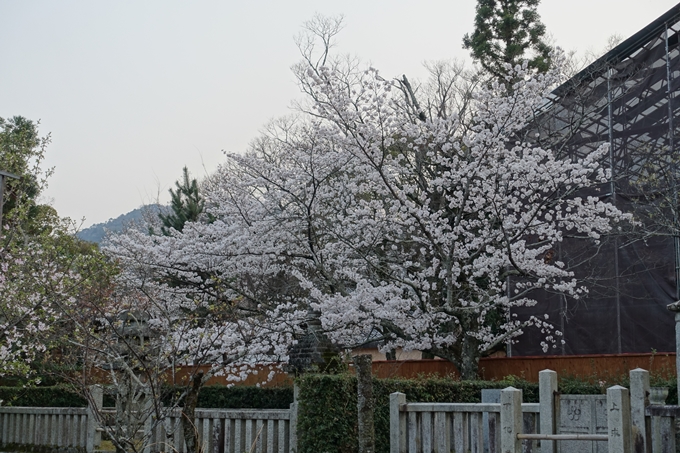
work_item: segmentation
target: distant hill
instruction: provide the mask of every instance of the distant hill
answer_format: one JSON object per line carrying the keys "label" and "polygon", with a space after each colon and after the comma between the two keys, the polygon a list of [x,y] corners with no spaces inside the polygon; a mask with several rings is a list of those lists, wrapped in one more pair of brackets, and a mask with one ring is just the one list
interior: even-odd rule
{"label": "distant hill", "polygon": [[106,222],[93,225],[77,233],[77,237],[83,240],[96,243],[101,243],[105,236],[107,231],[120,232],[126,227],[136,222],[141,222],[146,215],[156,215],[160,212],[169,209],[169,207],[156,204],[152,204],[143,206],[127,213],[121,215],[114,219],[111,219]]}

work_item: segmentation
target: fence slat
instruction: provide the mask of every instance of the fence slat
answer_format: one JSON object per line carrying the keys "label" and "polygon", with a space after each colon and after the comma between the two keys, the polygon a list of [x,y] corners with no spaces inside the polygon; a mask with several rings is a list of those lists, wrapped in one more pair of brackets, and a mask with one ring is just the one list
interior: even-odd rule
{"label": "fence slat", "polygon": [[483,422],[482,413],[470,413],[470,435],[472,443],[471,447],[471,453],[483,453],[484,448],[483,443]]}
{"label": "fence slat", "polygon": [[242,426],[243,420],[237,419],[234,422],[234,451],[247,451],[247,447],[245,447],[245,443],[243,439],[243,433]]}
{"label": "fence slat", "polygon": [[266,429],[267,435],[267,453],[274,453],[274,447],[275,449],[274,442],[275,442],[274,435],[275,432],[274,427],[275,421],[273,420],[267,420],[267,431]]}
{"label": "fence slat", "polygon": [[418,431],[417,415],[415,412],[408,413],[408,453],[419,453],[418,446]]}
{"label": "fence slat", "polygon": [[289,440],[288,437],[289,430],[287,424],[284,420],[279,420],[278,423],[279,438],[278,449],[278,453],[286,453]]}
{"label": "fence slat", "polygon": [[429,453],[432,451],[433,438],[432,437],[433,430],[432,429],[432,413],[428,412],[423,412],[421,415],[421,427],[420,431],[421,435],[422,451]]}
{"label": "fence slat", "polygon": [[434,416],[434,424],[435,446],[435,451],[438,453],[448,453],[450,452],[448,435],[448,431],[446,423],[446,412],[436,412]]}
{"label": "fence slat", "polygon": [[489,453],[500,453],[500,415],[495,413],[488,413],[489,443]]}

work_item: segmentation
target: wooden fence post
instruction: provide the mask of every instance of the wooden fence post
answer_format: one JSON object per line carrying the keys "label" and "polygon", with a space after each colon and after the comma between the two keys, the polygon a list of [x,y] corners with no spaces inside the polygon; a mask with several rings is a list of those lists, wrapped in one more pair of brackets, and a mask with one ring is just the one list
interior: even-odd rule
{"label": "wooden fence post", "polygon": [[87,423],[87,428],[86,449],[87,453],[92,453],[96,447],[99,447],[101,443],[101,433],[97,430],[98,426],[96,419],[98,416],[95,414],[101,414],[101,410],[103,406],[103,388],[98,385],[91,385],[88,390],[90,398],[88,398]]}
{"label": "wooden fence post", "polygon": [[645,410],[649,403],[649,395],[650,383],[649,372],[641,368],[637,368],[629,372],[630,380],[631,428],[631,449],[636,453],[651,453],[650,420],[645,415]]}
{"label": "wooden fence post", "polygon": [[500,412],[501,434],[501,453],[522,453],[522,445],[521,440],[516,436],[521,433],[523,420],[522,409],[522,391],[512,387],[507,387],[501,391],[501,405]]}
{"label": "wooden fence post", "polygon": [[608,433],[608,449],[609,453],[631,453],[631,426],[630,419],[631,415],[629,391],[623,387],[618,385],[607,388],[607,411]]}
{"label": "wooden fence post", "polygon": [[406,404],[406,395],[402,393],[396,392],[390,394],[390,453],[406,453],[406,417],[402,417],[400,411],[400,404]]}
{"label": "wooden fence post", "polygon": [[[559,413],[559,401],[556,397],[558,391],[557,374],[555,371],[547,369],[539,372],[539,392],[540,414],[540,434],[556,434],[556,420]],[[556,446],[554,440],[541,440],[541,453],[556,453]]]}

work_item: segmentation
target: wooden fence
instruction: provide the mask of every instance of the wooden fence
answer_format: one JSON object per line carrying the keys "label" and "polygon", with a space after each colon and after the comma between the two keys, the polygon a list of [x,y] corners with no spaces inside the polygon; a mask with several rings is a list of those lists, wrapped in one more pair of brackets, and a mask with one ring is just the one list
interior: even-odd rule
{"label": "wooden fence", "polygon": [[[616,385],[607,389],[606,402],[603,406],[604,422],[604,433],[590,432],[560,432],[560,420],[566,415],[560,412],[563,398],[574,397],[557,393],[557,373],[550,370],[541,371],[539,378],[539,404],[522,404],[522,391],[510,387],[500,391],[500,403],[465,404],[461,403],[407,403],[404,393],[390,394],[390,453],[470,452],[475,453],[515,453],[536,451],[536,440],[541,442],[540,453],[550,453],[569,451],[596,451],[592,442],[605,442],[608,453],[675,453],[675,428],[680,406],[649,405],[649,373],[641,368],[630,372],[631,390]],[[560,448],[565,440],[573,444],[568,448]],[[483,422],[483,413],[489,421]],[[589,442],[580,446],[572,445]],[[529,413],[529,423],[525,422]]]}
{"label": "wooden fence", "polygon": [[[394,392],[390,397],[390,429],[392,452],[396,453],[409,452],[462,452],[481,453],[486,450],[492,453],[501,451],[501,419],[501,403],[406,403],[406,395]],[[522,425],[536,427],[538,423],[539,404],[525,402],[521,407],[523,415],[528,413],[529,417],[522,416]],[[485,449],[485,427],[483,422],[484,418],[488,418],[488,444]],[[526,452],[533,451],[530,443]]]}
{"label": "wooden fence", "polygon": [[[196,409],[194,424],[203,453],[241,453],[251,450],[258,453],[286,453],[295,451],[297,443],[296,429],[297,423],[297,403],[293,403],[288,410],[266,410],[244,409],[236,410]],[[42,447],[85,451],[89,453],[98,448],[103,428],[96,426],[90,408],[0,407],[0,444],[4,448]],[[177,410],[171,414],[151,432],[145,433],[149,441],[144,453],[167,452],[184,453],[186,449],[181,422],[181,413]],[[103,409],[104,413],[112,411]]]}
{"label": "wooden fence", "polygon": [[[287,453],[295,450],[296,444],[296,425],[295,410],[266,410],[242,409],[238,410],[196,409],[194,424],[204,453],[239,453],[250,451],[261,453]],[[145,452],[167,452],[184,453],[186,449],[181,422],[181,413],[177,411],[166,419],[165,423],[159,424],[151,437],[151,443]]]}
{"label": "wooden fence", "polygon": [[0,443],[4,446],[34,445],[81,449],[91,452],[94,448],[95,427],[88,408],[53,408],[31,407],[0,407]]}

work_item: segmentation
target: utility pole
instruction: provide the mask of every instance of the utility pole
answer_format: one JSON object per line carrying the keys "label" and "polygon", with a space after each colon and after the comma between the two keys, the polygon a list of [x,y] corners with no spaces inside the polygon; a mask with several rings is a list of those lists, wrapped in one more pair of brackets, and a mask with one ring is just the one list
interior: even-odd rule
{"label": "utility pole", "polygon": [[7,178],[19,179],[19,176],[0,170],[0,232],[1,234],[4,199],[4,195],[5,183]]}

